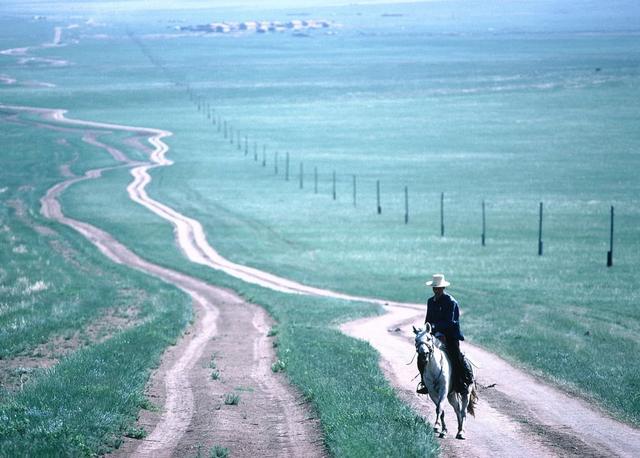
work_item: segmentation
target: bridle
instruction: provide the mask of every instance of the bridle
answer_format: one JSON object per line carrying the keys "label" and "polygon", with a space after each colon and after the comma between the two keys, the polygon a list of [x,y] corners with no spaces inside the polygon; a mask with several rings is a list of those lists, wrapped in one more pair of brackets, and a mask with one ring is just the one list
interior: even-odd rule
{"label": "bridle", "polygon": [[[419,362],[422,358],[425,366],[435,354],[435,347],[436,345],[434,341],[435,337],[431,336],[429,330],[420,336],[419,341],[416,337],[415,347],[416,346]],[[442,376],[443,368],[443,361],[444,355],[445,354],[441,353],[440,368],[440,372],[437,378],[438,380]]]}
{"label": "bridle", "polygon": [[434,352],[434,345],[433,338],[426,332],[421,336],[419,342],[417,339],[415,344],[416,348],[416,352],[418,353],[419,358],[421,357],[425,359],[425,362],[429,360],[433,356]]}

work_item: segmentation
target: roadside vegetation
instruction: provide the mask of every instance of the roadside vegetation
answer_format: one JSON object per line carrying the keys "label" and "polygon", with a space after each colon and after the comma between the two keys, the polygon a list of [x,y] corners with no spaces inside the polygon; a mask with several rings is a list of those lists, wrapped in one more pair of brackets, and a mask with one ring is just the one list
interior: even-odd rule
{"label": "roadside vegetation", "polygon": [[158,363],[163,349],[174,343],[191,317],[190,301],[183,293],[143,274],[112,263],[75,232],[46,220],[39,215],[39,199],[47,188],[61,180],[59,166],[77,158],[77,173],[82,172],[82,159],[85,148],[70,135],[68,144],[56,143],[57,136],[43,130],[36,135],[25,127],[2,122],[0,131],[11,147],[3,150],[2,191],[0,199],[0,324],[0,456],[75,456],[105,453],[120,444],[123,435],[142,437],[146,432],[134,428],[138,410],[148,405],[143,393],[150,372]]}

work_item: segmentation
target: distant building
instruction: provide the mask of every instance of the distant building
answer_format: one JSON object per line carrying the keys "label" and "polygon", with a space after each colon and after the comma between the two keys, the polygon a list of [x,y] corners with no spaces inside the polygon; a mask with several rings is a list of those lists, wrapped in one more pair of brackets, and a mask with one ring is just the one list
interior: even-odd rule
{"label": "distant building", "polygon": [[239,25],[239,29],[242,30],[249,31],[253,31],[257,30],[259,24],[255,21],[244,21],[246,22],[241,22]]}

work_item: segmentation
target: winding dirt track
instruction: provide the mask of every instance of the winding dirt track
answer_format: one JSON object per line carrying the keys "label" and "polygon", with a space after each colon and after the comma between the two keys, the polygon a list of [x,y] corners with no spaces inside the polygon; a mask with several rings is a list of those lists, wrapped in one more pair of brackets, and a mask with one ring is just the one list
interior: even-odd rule
{"label": "winding dirt track", "polygon": [[[530,376],[484,350],[467,344],[464,349],[479,367],[480,402],[476,419],[470,418],[467,424],[468,441],[442,440],[442,446],[445,456],[640,456],[640,431],[612,419],[583,401],[574,399]],[[127,188],[130,198],[174,224],[176,241],[187,258],[194,262],[220,270],[245,281],[287,293],[304,294],[371,302],[383,305],[388,314],[345,324],[341,329],[348,334],[368,341],[382,354],[381,364],[387,376],[403,398],[419,412],[434,412],[429,400],[414,394],[416,369],[414,363],[407,365],[414,353],[409,325],[422,322],[424,307],[418,304],[402,304],[371,298],[352,296],[308,286],[226,260],[208,244],[201,224],[152,199],[146,194],[145,187],[151,180],[148,170],[154,167],[172,164],[165,156],[168,148],[162,141],[170,132],[66,119],[62,110],[38,110],[42,114],[65,124],[86,128],[118,129],[148,135],[155,149],[150,157],[154,164],[137,165],[132,169],[133,181]],[[215,322],[221,318],[221,303],[229,303],[229,324],[233,323],[238,310],[246,307],[237,296],[176,272],[150,264],[138,257],[101,230],[63,216],[55,197],[73,182],[98,176],[100,171],[94,171],[82,178],[72,178],[51,189],[43,201],[43,213],[76,229],[116,262],[122,262],[155,275],[179,286],[193,296],[200,316],[192,333],[174,353],[179,360],[179,370],[164,369],[165,393],[164,412],[155,429],[136,453],[141,456],[158,456],[159,449],[168,455],[175,454],[189,433],[187,417],[194,418],[193,406],[188,414],[180,411],[177,404],[193,405],[192,383],[188,378],[180,379],[177,372],[184,373],[199,359],[198,352],[204,351],[202,344],[216,334]],[[294,431],[301,418],[288,420],[280,419],[274,423],[297,439],[282,447],[292,456],[309,456],[323,453],[314,443],[318,438],[307,440],[307,451],[296,450],[294,442],[313,437],[314,431]],[[255,345],[254,358],[261,359],[268,346],[258,338]],[[265,314],[256,312],[253,317],[254,328],[264,330]],[[200,418],[202,429],[211,424],[214,436],[220,423],[212,424]],[[447,413],[450,430],[455,429],[455,418],[450,409]],[[238,440],[238,446],[250,440],[246,434]],[[250,445],[240,456],[253,454]],[[257,368],[251,376],[267,380],[256,374],[262,370]],[[172,360],[171,353],[162,365]]]}
{"label": "winding dirt track", "polygon": [[[200,280],[149,262],[138,256],[101,229],[63,215],[58,198],[70,185],[85,180],[99,178],[103,172],[118,166],[88,171],[83,177],[70,177],[49,189],[41,201],[41,211],[44,216],[73,228],[90,241],[106,256],[114,262],[127,265],[157,277],[180,288],[192,297],[196,314],[195,323],[177,345],[169,350],[153,380],[150,395],[159,399],[162,406],[158,414],[146,412],[144,420],[151,433],[142,441],[129,441],[118,451],[119,455],[149,457],[175,456],[209,449],[214,445],[227,446],[236,456],[258,456],[321,457],[326,455],[317,423],[281,374],[274,374],[271,370],[274,354],[271,340],[266,336],[271,324],[269,318],[261,308],[245,302],[232,292],[209,285]],[[65,119],[64,111],[0,105],[0,109],[33,113],[78,128],[85,142],[104,149],[125,168],[141,164],[130,160],[120,151],[96,141],[94,133],[84,133],[86,128],[128,131],[149,137],[155,149],[150,156],[160,157],[166,145],[159,140],[169,132]],[[238,406],[225,406],[224,397],[228,394],[238,394],[241,400]],[[212,357],[220,374],[220,380],[211,379]]]}

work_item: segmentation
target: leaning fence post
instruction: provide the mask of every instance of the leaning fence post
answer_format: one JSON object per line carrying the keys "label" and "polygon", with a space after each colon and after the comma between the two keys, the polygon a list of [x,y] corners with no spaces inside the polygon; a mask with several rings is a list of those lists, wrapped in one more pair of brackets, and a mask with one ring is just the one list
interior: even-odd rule
{"label": "leaning fence post", "polygon": [[607,254],[607,267],[611,267],[613,264],[613,246],[614,224],[614,206],[611,206],[610,213],[610,249]]}
{"label": "leaning fence post", "polygon": [[538,248],[538,254],[540,257],[543,253],[543,247],[542,232],[543,210],[543,202],[540,202],[539,207],[539,227]]}
{"label": "leaning fence post", "polygon": [[377,206],[377,213],[380,214],[381,214],[381,207],[380,188],[380,182],[378,179],[376,182],[376,186]]}

